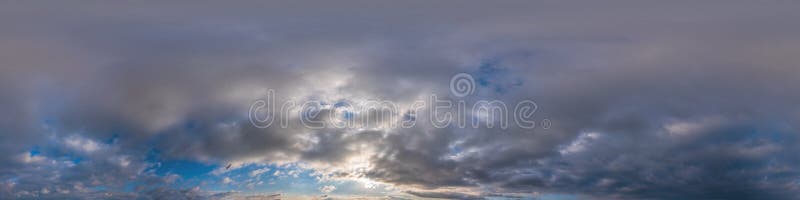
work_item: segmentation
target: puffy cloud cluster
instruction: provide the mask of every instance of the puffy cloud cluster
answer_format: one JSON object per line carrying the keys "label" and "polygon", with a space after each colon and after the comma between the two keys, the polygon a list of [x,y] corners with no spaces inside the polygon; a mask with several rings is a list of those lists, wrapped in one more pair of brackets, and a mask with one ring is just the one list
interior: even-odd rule
{"label": "puffy cloud cluster", "polygon": [[[136,2],[82,5],[53,2],[7,2],[0,7],[0,112],[0,198],[142,198],[147,199],[248,198],[244,195],[200,190],[204,183],[180,183],[184,177],[159,171],[160,162],[186,160],[236,168],[249,164],[295,164],[312,171],[323,181],[352,180],[388,185],[409,198],[481,199],[491,197],[536,197],[545,194],[569,194],[600,199],[790,199],[800,195],[800,161],[797,157],[800,91],[800,45],[797,3],[709,2],[657,2],[615,1],[606,3],[458,2],[421,3],[321,2],[249,2],[146,5]],[[550,129],[433,127],[425,115],[415,115],[416,126],[409,128],[334,128],[310,129],[299,124],[299,114],[287,116],[290,126],[253,127],[247,116],[251,103],[264,97],[268,88],[276,91],[279,100],[309,100],[329,105],[378,99],[401,104],[400,112],[387,114],[403,116],[414,102],[431,94],[472,104],[481,100],[516,102],[531,98],[539,107],[535,117],[552,121]],[[474,94],[461,98],[449,95],[449,79],[457,73],[470,73],[478,83]],[[342,186],[327,185],[313,189],[329,194],[347,190]],[[263,168],[248,173],[249,177],[280,173]],[[227,175],[221,182],[235,184]]]}

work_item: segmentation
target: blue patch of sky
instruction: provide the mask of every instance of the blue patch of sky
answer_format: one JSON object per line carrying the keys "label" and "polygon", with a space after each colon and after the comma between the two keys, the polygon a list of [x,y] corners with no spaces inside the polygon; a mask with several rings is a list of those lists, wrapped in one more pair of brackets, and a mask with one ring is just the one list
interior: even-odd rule
{"label": "blue patch of sky", "polygon": [[32,156],[36,156],[41,154],[41,152],[37,146],[33,147],[29,152],[29,155]]}
{"label": "blue patch of sky", "polygon": [[508,66],[502,62],[502,58],[498,57],[499,58],[492,58],[483,60],[477,67],[477,69],[472,74],[478,87],[475,89],[483,88],[490,89],[492,94],[504,94],[515,87],[521,86],[525,83],[521,78],[516,76],[510,71]]}
{"label": "blue patch of sky", "polygon": [[219,167],[219,165],[187,160],[160,160],[160,154],[158,150],[153,149],[147,153],[146,161],[152,163],[156,163],[150,168],[146,170],[152,171],[156,174],[162,176],[170,174],[175,174],[180,176],[184,179],[190,179],[205,176],[210,172]]}

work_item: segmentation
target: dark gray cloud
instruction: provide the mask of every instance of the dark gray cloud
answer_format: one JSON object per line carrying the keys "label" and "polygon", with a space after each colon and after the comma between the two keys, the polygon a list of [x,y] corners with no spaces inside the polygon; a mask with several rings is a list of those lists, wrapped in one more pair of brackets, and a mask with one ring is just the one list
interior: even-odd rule
{"label": "dark gray cloud", "polygon": [[[567,3],[563,2],[386,2],[243,2],[146,5],[142,2],[77,4],[50,2],[0,2],[0,112],[0,198],[205,198],[215,193],[166,186],[175,178],[151,170],[158,163],[147,156],[157,150],[162,159],[215,163],[300,163],[336,178],[367,179],[400,187],[418,197],[459,199],[524,194],[571,194],[600,199],[794,199],[798,194],[798,132],[800,71],[797,2],[652,2],[630,1]],[[297,125],[259,129],[249,123],[246,110],[270,88],[282,99],[313,99],[329,103],[378,99],[408,104],[435,92],[448,100],[450,76],[461,72],[472,74],[480,83],[474,95],[461,99],[471,103],[490,98],[512,103],[531,98],[540,106],[536,116],[553,121],[551,129],[433,128],[421,115],[415,128],[366,130],[330,128],[313,130]],[[128,193],[95,191],[100,186],[121,192],[130,181],[150,183],[155,186]]]}

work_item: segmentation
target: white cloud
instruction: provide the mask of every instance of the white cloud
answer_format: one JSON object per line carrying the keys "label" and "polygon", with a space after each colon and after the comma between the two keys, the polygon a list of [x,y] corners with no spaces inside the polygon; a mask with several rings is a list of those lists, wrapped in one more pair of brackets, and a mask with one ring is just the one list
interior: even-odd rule
{"label": "white cloud", "polygon": [[595,140],[600,137],[600,133],[590,132],[588,133],[584,133],[580,135],[573,141],[567,145],[558,150],[563,155],[575,153],[580,152],[585,150],[587,145],[588,145],[594,140]]}
{"label": "white cloud", "polygon": [[236,182],[231,179],[232,178],[227,177],[224,177],[222,183],[224,184],[228,184]]}
{"label": "white cloud", "polygon": [[331,185],[326,185],[324,186],[319,188],[320,191],[324,193],[330,193],[336,190],[337,188],[335,186]]}
{"label": "white cloud", "polygon": [[251,177],[255,177],[267,172],[271,171],[270,170],[269,168],[265,167],[266,168],[257,169],[250,172],[249,174]]}
{"label": "white cloud", "polygon": [[65,145],[73,149],[85,152],[90,153],[94,152],[102,148],[102,144],[101,144],[90,139],[85,138],[81,136],[76,135],[72,135],[63,139]]}

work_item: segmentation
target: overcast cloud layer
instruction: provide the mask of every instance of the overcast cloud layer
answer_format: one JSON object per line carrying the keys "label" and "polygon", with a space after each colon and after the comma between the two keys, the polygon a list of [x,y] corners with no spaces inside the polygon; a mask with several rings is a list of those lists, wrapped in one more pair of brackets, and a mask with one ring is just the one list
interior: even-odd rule
{"label": "overcast cloud layer", "polygon": [[[0,6],[0,199],[92,199],[269,198],[495,199],[797,199],[800,194],[800,40],[800,3],[789,1],[609,1],[600,2],[454,1],[385,2],[367,1],[281,2],[235,1],[229,2],[81,2],[7,1]],[[538,105],[535,119],[553,122],[548,129],[435,127],[421,114],[413,128],[311,129],[296,124],[259,128],[251,124],[247,114],[253,102],[264,98],[267,90],[274,90],[278,99],[312,100],[326,104],[386,100],[407,106],[432,94],[470,104],[483,100],[498,100],[511,103],[529,99]],[[473,94],[462,98],[450,95],[449,78],[459,73],[470,74],[478,83]],[[384,114],[402,116],[407,110]]]}

